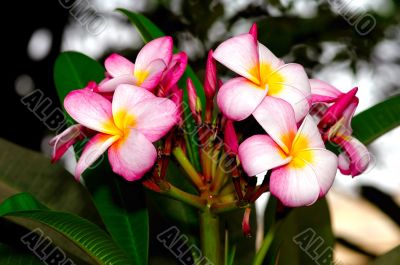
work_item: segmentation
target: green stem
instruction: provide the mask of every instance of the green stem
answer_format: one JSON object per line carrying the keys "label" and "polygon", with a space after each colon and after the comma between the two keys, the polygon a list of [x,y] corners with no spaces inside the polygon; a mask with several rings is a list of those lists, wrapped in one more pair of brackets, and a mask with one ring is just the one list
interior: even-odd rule
{"label": "green stem", "polygon": [[205,257],[215,265],[223,265],[223,254],[221,245],[219,217],[206,210],[200,213],[200,233],[202,253],[204,257]]}
{"label": "green stem", "polygon": [[192,147],[190,140],[188,136],[188,134],[184,133],[183,134],[186,146],[187,153],[188,153],[189,159],[193,164],[195,159],[194,157]]}
{"label": "green stem", "polygon": [[199,174],[190,162],[180,147],[177,147],[173,149],[173,154],[179,163],[190,178],[193,183],[200,189],[204,186],[203,182],[200,175]]}
{"label": "green stem", "polygon": [[211,188],[215,194],[218,194],[224,183],[225,185],[226,177],[225,173],[224,162],[225,161],[222,157],[218,162],[216,167],[214,180]]}
{"label": "green stem", "polygon": [[260,248],[256,254],[256,255],[254,258],[252,265],[262,265],[265,257],[272,243],[275,233],[278,224],[276,224],[272,226],[267,234],[264,239]]}
{"label": "green stem", "polygon": [[164,189],[161,190],[161,193],[167,196],[172,198],[183,202],[199,209],[205,208],[204,207],[206,202],[199,197],[192,194],[186,192],[176,187],[169,183],[168,182],[168,186]]}
{"label": "green stem", "polygon": [[234,201],[222,203],[216,203],[212,205],[211,210],[214,214],[216,214],[228,212],[239,208],[238,205],[238,201],[236,200]]}

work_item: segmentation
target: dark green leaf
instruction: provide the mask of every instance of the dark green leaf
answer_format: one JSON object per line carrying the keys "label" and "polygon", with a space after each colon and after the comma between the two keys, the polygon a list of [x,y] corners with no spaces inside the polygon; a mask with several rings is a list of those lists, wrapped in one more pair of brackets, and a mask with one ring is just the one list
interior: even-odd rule
{"label": "dark green leaf", "polygon": [[[104,77],[105,69],[98,62],[87,56],[78,52],[68,51],[60,54],[55,63],[54,70],[54,78],[55,84],[61,104],[64,100],[64,99],[69,92],[73,90],[84,88],[88,83],[90,81],[100,82]],[[71,118],[68,120],[72,122]]]}
{"label": "dark green leaf", "polygon": [[[286,264],[295,265],[311,264],[318,261],[322,264],[321,260],[327,258],[329,265],[332,260],[332,249],[334,245],[334,237],[331,226],[328,206],[325,199],[321,199],[311,206],[292,209],[288,215],[277,224],[274,238],[263,264],[268,264],[275,261],[277,256],[279,256],[279,264],[286,265]],[[271,203],[276,203],[272,199]],[[318,244],[323,241],[321,246]]]}
{"label": "dark green leaf", "polygon": [[112,172],[108,164],[108,159],[104,159],[103,163],[94,169],[87,171],[84,175],[86,184],[93,197],[96,206],[108,230],[118,245],[122,248],[132,257],[136,264],[144,265],[148,263],[149,227],[148,209],[144,206],[146,202],[143,188],[140,182],[126,182],[122,177],[117,175]]}
{"label": "dark green leaf", "polygon": [[362,142],[367,145],[390,130],[400,126],[400,95],[397,95],[386,100],[366,110],[355,116],[352,121],[353,135]]}
{"label": "dark green leaf", "polygon": [[50,159],[45,157],[41,154],[24,148],[4,140],[0,138],[0,202],[10,196],[23,191],[31,193],[44,203],[49,207],[56,210],[75,213],[96,223],[101,224],[100,217],[87,190],[74,180],[73,176],[59,165],[51,165]]}
{"label": "dark green leaf", "polygon": [[124,265],[133,264],[126,254],[118,247],[104,231],[92,223],[80,217],[67,213],[50,211],[33,197],[25,192],[11,197],[3,202],[0,206],[0,216],[5,217],[16,217],[39,223],[57,232],[73,243],[85,252],[97,264],[119,264]]}

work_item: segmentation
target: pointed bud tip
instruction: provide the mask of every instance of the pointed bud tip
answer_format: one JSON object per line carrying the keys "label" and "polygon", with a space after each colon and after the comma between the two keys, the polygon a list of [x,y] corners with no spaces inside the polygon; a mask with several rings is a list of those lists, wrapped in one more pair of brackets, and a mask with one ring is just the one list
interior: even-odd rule
{"label": "pointed bud tip", "polygon": [[253,23],[249,31],[249,32],[254,38],[256,41],[258,38],[258,33],[257,24],[255,23]]}

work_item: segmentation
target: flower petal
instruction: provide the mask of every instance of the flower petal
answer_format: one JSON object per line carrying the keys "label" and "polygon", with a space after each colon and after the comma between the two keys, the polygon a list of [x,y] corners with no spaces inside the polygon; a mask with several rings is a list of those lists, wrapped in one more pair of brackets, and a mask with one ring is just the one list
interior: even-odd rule
{"label": "flower petal", "polygon": [[257,108],[254,112],[253,116],[275,142],[287,153],[289,152],[291,146],[297,130],[293,108],[285,101],[281,99],[267,96]]}
{"label": "flower petal", "polygon": [[342,94],[343,93],[333,86],[321,80],[315,79],[310,79],[311,93],[312,94],[311,99],[312,103],[322,102],[329,103],[334,102],[338,97],[342,95]]}
{"label": "flower petal", "polygon": [[99,84],[98,88],[98,92],[102,92],[100,93],[107,92],[114,92],[118,85],[125,84],[130,84],[132,85],[136,84],[136,81],[132,73],[129,75],[123,75],[119,76],[106,80]]}
{"label": "flower petal", "polygon": [[76,142],[81,135],[83,128],[83,126],[79,124],[76,124],[69,127],[61,133],[52,138],[49,142],[49,145],[53,147],[52,156],[52,162],[58,161],[69,148],[70,147]]}
{"label": "flower petal", "polygon": [[238,151],[239,159],[245,172],[250,176],[254,176],[261,173],[273,168],[283,165],[287,164],[292,159],[285,155],[281,148],[273,141],[273,139],[266,135],[255,135],[245,140],[242,144],[240,144]]}
{"label": "flower petal", "polygon": [[112,170],[126,179],[126,180],[131,181],[140,179],[155,163],[157,156],[157,151],[153,145],[145,136],[133,129],[124,137],[126,138],[120,140],[109,148],[108,155]]}
{"label": "flower petal", "polygon": [[184,72],[186,68],[187,64],[187,56],[185,52],[180,52],[178,53],[173,55],[171,61],[163,75],[160,84],[164,92],[166,92],[172,87],[177,84],[178,80],[180,79]]}
{"label": "flower petal", "polygon": [[337,144],[345,151],[339,155],[339,168],[342,174],[348,175],[352,175],[354,177],[361,174],[367,169],[369,164],[371,160],[371,155],[366,147],[360,141],[353,137],[349,136],[337,136],[332,140]]}
{"label": "flower petal", "polygon": [[307,115],[299,129],[293,142],[292,149],[292,153],[295,154],[300,151],[309,149],[318,148],[325,148],[325,146],[320,133],[317,126],[310,115]]}
{"label": "flower petal", "polygon": [[260,76],[264,84],[268,81],[268,76],[278,69],[285,64],[284,63],[284,62],[273,54],[268,48],[259,42],[258,43],[259,58],[260,70]]}
{"label": "flower petal", "polygon": [[149,140],[149,141],[154,142],[161,138],[176,124],[177,120],[177,113],[178,109],[174,102],[170,99],[164,98],[154,97],[156,98],[149,99],[142,101],[135,106],[135,110],[136,122],[135,128]]}
{"label": "flower petal", "polygon": [[134,64],[127,59],[122,56],[118,54],[114,53],[109,56],[105,61],[105,67],[108,73],[113,77],[124,75],[132,75],[134,70]]}
{"label": "flower petal", "polygon": [[152,61],[160,59],[164,62],[165,65],[169,65],[171,61],[173,49],[173,41],[171,37],[167,36],[165,37],[161,37],[153,40],[146,44],[140,51],[137,56],[135,63],[135,71],[137,70],[141,71],[146,70],[148,66]]}
{"label": "flower petal", "polygon": [[352,133],[351,121],[354,115],[354,114],[359,102],[359,100],[358,98],[354,98],[353,100],[345,110],[344,109],[343,116],[343,120],[341,121],[342,127],[341,125],[339,129],[338,127],[338,133],[340,134],[347,135],[351,135]]}
{"label": "flower petal", "polygon": [[110,146],[118,140],[120,136],[112,136],[105,134],[99,133],[90,139],[88,143],[86,144],[78,162],[76,167],[75,174],[76,179],[79,180],[81,174],[97,160]]}
{"label": "flower petal", "polygon": [[119,85],[115,91],[112,104],[112,108],[113,118],[116,126],[122,130],[130,126],[133,126],[133,123],[136,123],[136,105],[140,102],[147,99],[156,98],[152,93],[145,89],[137,86],[131,85]]}
{"label": "flower petal", "polygon": [[306,165],[300,168],[291,166],[291,163],[296,163],[293,161],[285,166],[273,170],[271,174],[270,183],[270,192],[275,196],[285,205],[291,207],[297,207],[311,205],[319,198],[320,188],[313,170],[310,166]]}
{"label": "flower petal", "polygon": [[218,93],[217,98],[217,102],[219,107],[225,116],[232,120],[238,121],[246,118],[252,114],[252,113],[262,101],[266,95],[267,91],[257,86],[253,83],[242,77],[238,77],[230,80],[222,85]]}
{"label": "flower petal", "polygon": [[69,115],[76,121],[81,124],[88,128],[101,132],[109,134],[114,134],[118,133],[118,130],[113,123],[111,102],[102,96],[97,93],[86,90],[76,90],[69,93],[66,97],[64,101],[64,106]]}
{"label": "flower petal", "polygon": [[308,150],[304,150],[299,153],[296,157],[302,159],[313,169],[317,179],[320,189],[319,197],[321,197],[325,195],[333,184],[336,174],[338,166],[338,160],[335,154],[325,149],[310,149]]}
{"label": "flower petal", "polygon": [[310,108],[310,105],[307,97],[301,92],[295,88],[293,87],[286,87],[280,94],[275,97],[279,98],[284,100],[290,104],[294,110],[296,122],[300,122],[309,112]]}
{"label": "flower petal", "polygon": [[295,112],[296,118],[296,123],[303,119],[308,112],[310,107],[309,100],[310,100],[311,90],[308,78],[306,73],[304,69],[301,65],[292,63],[284,65],[274,72],[267,77],[268,81],[268,95],[273,97],[277,97],[283,99],[291,104]]}
{"label": "flower petal", "polygon": [[134,76],[136,80],[136,85],[140,86],[147,89],[151,90],[156,87],[159,83],[162,76],[166,68],[166,64],[160,59],[156,59],[149,63],[145,70],[139,71],[135,70],[134,75]]}
{"label": "flower petal", "polygon": [[248,79],[256,84],[260,85],[259,63],[259,59],[257,43],[251,34],[243,34],[238,36],[231,38],[225,41],[218,46],[213,55],[214,58],[221,63],[236,73]]}

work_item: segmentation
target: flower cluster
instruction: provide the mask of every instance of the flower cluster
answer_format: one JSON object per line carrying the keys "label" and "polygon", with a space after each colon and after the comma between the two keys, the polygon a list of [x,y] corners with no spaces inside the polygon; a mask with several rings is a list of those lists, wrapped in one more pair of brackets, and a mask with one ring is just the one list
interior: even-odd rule
{"label": "flower cluster", "polygon": [[[370,158],[367,149],[356,139],[352,137],[351,120],[358,103],[357,87],[345,93],[322,81],[309,78],[301,64],[285,63],[257,40],[257,28],[254,24],[249,33],[233,37],[225,41],[208,54],[204,83],[205,106],[203,106],[194,83],[191,79],[185,80],[188,98],[188,115],[184,115],[183,91],[177,85],[186,68],[187,56],[182,52],[173,55],[172,37],[164,37],[153,40],[144,46],[133,63],[118,54],[112,54],[105,61],[106,74],[104,80],[98,84],[91,82],[84,88],[70,92],[65,99],[64,106],[69,115],[78,123],[54,138],[51,143],[54,149],[53,160],[59,159],[71,145],[83,139],[83,134],[91,136],[80,157],[75,174],[77,178],[106,151],[113,171],[129,181],[142,179],[144,185],[158,192],[166,182],[165,176],[171,152],[201,194],[199,202],[214,203],[216,195],[220,195],[216,202],[223,203],[233,201],[241,204],[254,201],[259,195],[268,190],[286,206],[294,207],[308,205],[325,195],[332,185],[338,168],[344,174],[355,176],[366,170]],[[266,133],[251,136],[244,140],[235,128],[235,122],[245,120],[252,116]],[[217,76],[216,61],[235,72],[238,76],[222,83]],[[338,156],[326,149],[325,142],[331,142],[342,151]],[[267,176],[261,186],[256,187],[254,179],[259,173]],[[191,134],[197,135],[197,149],[191,143]],[[188,118],[192,119],[196,130],[189,131]],[[194,163],[196,156],[200,162],[198,166]],[[235,194],[234,199],[229,196],[233,190]],[[149,176],[142,178],[149,171]]]}

